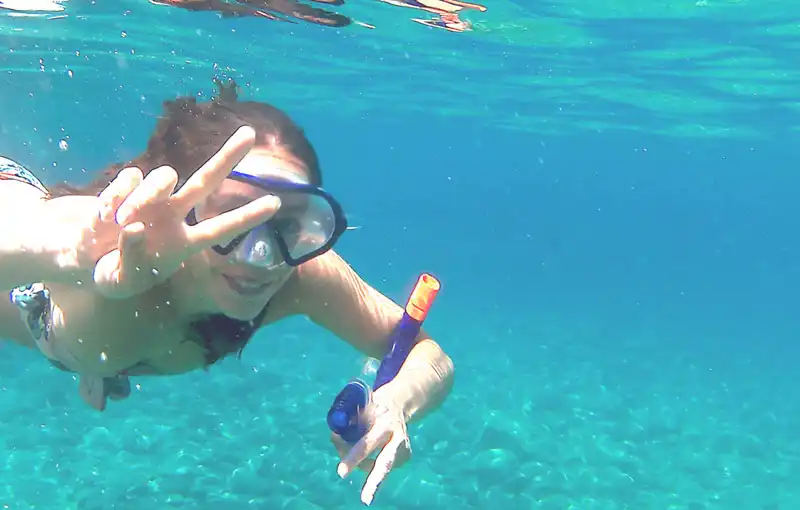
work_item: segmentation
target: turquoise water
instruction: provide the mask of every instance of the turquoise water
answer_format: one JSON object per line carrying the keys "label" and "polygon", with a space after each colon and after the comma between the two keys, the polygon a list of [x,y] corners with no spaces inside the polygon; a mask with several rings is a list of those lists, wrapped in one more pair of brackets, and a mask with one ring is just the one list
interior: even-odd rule
{"label": "turquoise water", "polygon": [[[797,150],[800,73],[795,65],[800,39],[793,2],[675,1],[658,6],[624,1],[493,2],[486,13],[468,13],[475,30],[457,35],[408,21],[420,14],[378,2],[350,0],[336,10],[377,28],[354,24],[341,30],[252,19],[225,19],[131,0],[100,4],[71,0],[63,12],[0,19],[2,46],[0,153],[25,163],[47,182],[88,179],[89,173],[141,150],[164,100],[192,92],[208,98],[215,73],[236,77],[249,98],[271,101],[290,112],[306,129],[321,156],[328,188],[340,198],[358,229],[345,235],[338,249],[370,283],[400,302],[420,271],[433,271],[445,285],[426,326],[457,363],[457,387],[441,411],[411,428],[414,458],[384,484],[374,506],[387,509],[516,508],[559,510],[794,510],[800,507],[800,404],[796,364],[798,260]],[[296,510],[357,508],[361,474],[340,482],[324,419],[331,398],[361,364],[360,355],[305,320],[294,319],[268,329],[248,346],[241,360],[227,360],[206,373],[136,381],[133,396],[100,414],[86,408],[77,395],[77,383],[32,353],[3,345],[0,373],[0,447],[6,458],[0,504],[15,509],[268,508]]]}

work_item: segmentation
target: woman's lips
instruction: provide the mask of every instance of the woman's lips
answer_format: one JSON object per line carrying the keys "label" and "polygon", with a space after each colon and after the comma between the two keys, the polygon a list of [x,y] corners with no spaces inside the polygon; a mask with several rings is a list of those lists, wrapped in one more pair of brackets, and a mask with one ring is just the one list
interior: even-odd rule
{"label": "woman's lips", "polygon": [[269,288],[271,284],[270,282],[259,281],[246,278],[239,278],[223,274],[222,276],[226,281],[229,287],[235,292],[244,296],[255,296],[261,294]]}

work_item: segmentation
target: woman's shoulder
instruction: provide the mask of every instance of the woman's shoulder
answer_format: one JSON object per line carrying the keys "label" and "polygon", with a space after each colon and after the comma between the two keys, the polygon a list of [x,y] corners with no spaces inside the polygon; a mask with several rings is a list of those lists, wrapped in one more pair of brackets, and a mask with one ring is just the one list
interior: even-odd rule
{"label": "woman's shoulder", "polygon": [[332,250],[301,265],[295,270],[281,289],[271,300],[264,324],[268,324],[292,315],[308,315],[310,311],[316,308],[316,303],[334,298],[341,287],[335,284],[347,273],[352,271],[344,260]]}

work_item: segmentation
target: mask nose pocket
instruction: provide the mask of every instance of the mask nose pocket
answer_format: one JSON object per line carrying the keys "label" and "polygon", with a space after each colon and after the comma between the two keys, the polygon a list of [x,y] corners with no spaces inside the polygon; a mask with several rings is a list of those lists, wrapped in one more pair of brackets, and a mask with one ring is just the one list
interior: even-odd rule
{"label": "mask nose pocket", "polygon": [[267,225],[261,225],[248,233],[233,253],[232,262],[244,263],[261,267],[271,267],[277,264],[276,249],[275,242]]}
{"label": "mask nose pocket", "polygon": [[271,265],[273,258],[271,244],[265,240],[259,239],[254,242],[250,251],[249,262],[255,265]]}

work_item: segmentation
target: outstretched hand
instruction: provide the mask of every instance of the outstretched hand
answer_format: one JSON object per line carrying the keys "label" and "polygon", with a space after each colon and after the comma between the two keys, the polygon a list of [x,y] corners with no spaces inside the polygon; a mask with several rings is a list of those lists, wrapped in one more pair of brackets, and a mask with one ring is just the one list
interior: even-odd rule
{"label": "outstretched hand", "polygon": [[243,126],[231,136],[219,151],[175,192],[179,175],[173,168],[166,166],[154,169],[145,178],[137,167],[122,170],[111,184],[99,195],[102,203],[101,218],[107,220],[113,216],[122,229],[118,238],[117,247],[101,258],[95,266],[94,280],[100,293],[110,298],[124,298],[141,293],[164,281],[174,274],[189,257],[216,244],[224,244],[272,217],[280,207],[279,198],[269,195],[255,200],[245,205],[190,226],[184,221],[190,211],[216,190],[253,146],[255,138],[253,129]]}
{"label": "outstretched hand", "polygon": [[[369,474],[361,490],[361,502],[369,506],[373,501],[377,490],[392,470],[408,461],[411,455],[411,447],[404,413],[399,407],[389,404],[376,403],[373,409],[373,424],[361,440],[354,445],[347,444],[338,434],[332,434],[331,439],[341,458],[337,471],[338,475],[344,479],[357,468]],[[379,452],[373,460],[370,456],[375,452]]]}

